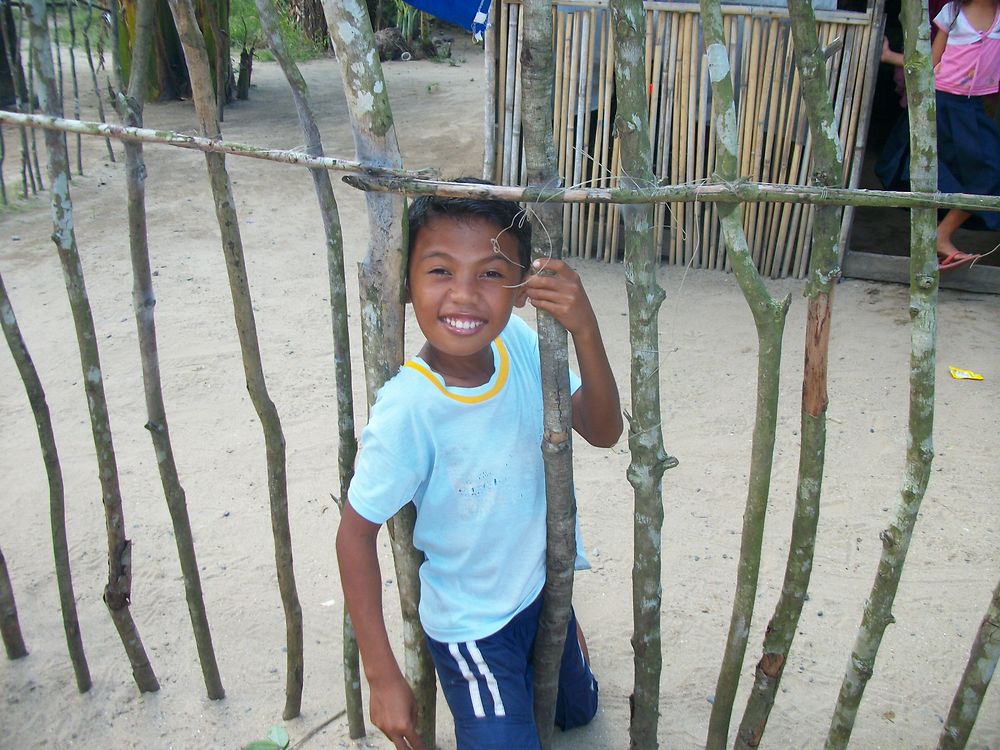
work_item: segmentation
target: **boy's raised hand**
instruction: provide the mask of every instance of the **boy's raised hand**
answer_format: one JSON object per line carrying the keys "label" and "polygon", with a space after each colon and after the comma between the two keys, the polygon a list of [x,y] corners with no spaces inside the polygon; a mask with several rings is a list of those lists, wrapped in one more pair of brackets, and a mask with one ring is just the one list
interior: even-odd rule
{"label": "boy's raised hand", "polygon": [[588,297],[578,274],[561,259],[536,259],[531,266],[532,273],[525,282],[525,290],[528,299],[534,307],[550,314],[569,332],[575,336],[597,329],[597,320]]}
{"label": "boy's raised hand", "polygon": [[594,446],[609,447],[615,444],[622,432],[622,417],[617,386],[604,347],[597,318],[578,274],[560,259],[534,260],[532,264],[533,273],[525,283],[526,296],[535,308],[549,313],[572,335],[582,384],[572,397],[573,428]]}

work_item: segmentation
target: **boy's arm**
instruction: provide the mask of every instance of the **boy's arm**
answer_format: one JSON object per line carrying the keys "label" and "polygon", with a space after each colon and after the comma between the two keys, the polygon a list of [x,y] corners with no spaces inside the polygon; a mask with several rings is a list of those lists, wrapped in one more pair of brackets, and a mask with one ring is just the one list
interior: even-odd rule
{"label": "boy's arm", "polygon": [[377,553],[376,539],[380,526],[364,519],[346,502],[344,506],[336,542],[337,555],[346,605],[351,618],[370,689],[370,714],[372,722],[400,749],[424,750],[416,728],[416,700],[401,671],[390,646],[382,610],[382,582]]}
{"label": "boy's arm", "polygon": [[552,314],[573,336],[582,384],[573,396],[573,428],[593,446],[612,447],[621,435],[623,425],[618,389],[606,354],[596,316],[577,273],[561,260],[534,261],[533,271],[545,271],[530,276],[525,283],[526,294],[534,307]]}

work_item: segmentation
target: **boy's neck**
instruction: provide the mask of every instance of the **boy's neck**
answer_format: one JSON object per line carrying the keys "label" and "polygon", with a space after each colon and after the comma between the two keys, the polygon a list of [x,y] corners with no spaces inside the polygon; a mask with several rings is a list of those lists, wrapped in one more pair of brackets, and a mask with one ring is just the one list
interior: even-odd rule
{"label": "boy's neck", "polygon": [[486,384],[493,376],[495,369],[494,356],[491,344],[475,354],[467,357],[459,357],[443,354],[426,342],[419,352],[419,356],[430,368],[444,379],[446,385],[450,387],[463,387],[467,388],[476,387]]}

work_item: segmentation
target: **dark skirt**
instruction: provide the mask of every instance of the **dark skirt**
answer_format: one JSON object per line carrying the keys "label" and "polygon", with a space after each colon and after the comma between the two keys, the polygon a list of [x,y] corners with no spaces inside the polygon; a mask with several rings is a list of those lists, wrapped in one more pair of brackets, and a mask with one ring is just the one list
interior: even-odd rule
{"label": "dark skirt", "polygon": [[[1000,196],[1000,131],[985,111],[983,97],[967,97],[936,91],[938,143],[938,188],[940,192]],[[909,130],[908,119],[905,112],[897,122],[881,152],[874,170],[887,190],[909,190]],[[1000,212],[976,212],[963,226],[969,229],[1000,231]]]}

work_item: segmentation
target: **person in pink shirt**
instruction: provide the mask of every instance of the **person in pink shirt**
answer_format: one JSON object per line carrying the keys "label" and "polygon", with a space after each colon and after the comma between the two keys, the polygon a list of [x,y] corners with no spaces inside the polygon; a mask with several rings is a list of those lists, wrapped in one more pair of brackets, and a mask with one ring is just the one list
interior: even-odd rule
{"label": "person in pink shirt", "polygon": [[[938,141],[938,189],[942,192],[956,192],[1000,196],[1000,131],[987,113],[984,105],[987,97],[996,95],[1000,86],[1000,0],[952,0],[932,20],[938,31],[932,46],[935,77]],[[951,208],[939,223],[937,231],[937,251],[940,271],[973,264],[980,256],[960,251],[952,242],[953,232],[961,226],[1000,231],[1000,212],[970,212]],[[909,182],[909,141],[904,128],[901,138],[891,136],[875,171],[887,188],[905,188]],[[883,50],[883,60],[902,65],[902,55]]]}

